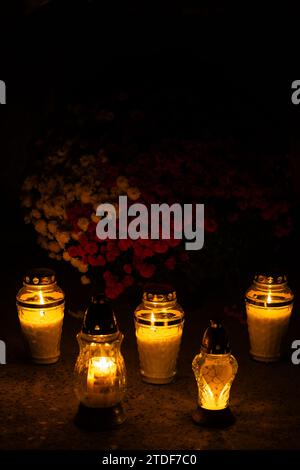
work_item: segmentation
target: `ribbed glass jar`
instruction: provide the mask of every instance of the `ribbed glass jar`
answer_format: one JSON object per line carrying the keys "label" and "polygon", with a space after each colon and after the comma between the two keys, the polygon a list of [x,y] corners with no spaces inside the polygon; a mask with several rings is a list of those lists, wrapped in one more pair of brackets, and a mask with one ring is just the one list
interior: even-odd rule
{"label": "ribbed glass jar", "polygon": [[140,370],[142,378],[145,382],[156,384],[165,384],[171,382],[174,378],[176,374],[176,368],[178,353],[179,353],[184,321],[184,313],[181,307],[177,302],[176,292],[169,286],[152,284],[147,286],[143,296],[143,301],[137,308],[134,313],[136,334],[140,363]]}
{"label": "ribbed glass jar", "polygon": [[260,274],[255,276],[253,283],[247,291],[245,296],[247,316],[248,329],[250,341],[250,352],[253,358],[259,361],[268,362],[273,362],[279,360],[281,356],[283,343],[288,327],[290,318],[292,312],[294,296],[287,283],[287,279],[285,275],[274,276],[268,275]]}

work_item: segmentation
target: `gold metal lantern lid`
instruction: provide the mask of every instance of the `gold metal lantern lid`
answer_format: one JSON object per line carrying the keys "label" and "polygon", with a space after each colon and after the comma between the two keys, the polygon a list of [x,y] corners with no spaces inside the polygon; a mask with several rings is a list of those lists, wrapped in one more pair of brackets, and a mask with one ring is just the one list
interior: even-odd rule
{"label": "gold metal lantern lid", "polygon": [[245,297],[246,304],[247,303],[261,307],[284,307],[292,304],[294,299],[294,295],[287,283],[287,276],[284,274],[265,273],[261,274],[256,274],[254,278],[253,283],[247,291]]}
{"label": "gold metal lantern lid", "polygon": [[46,268],[36,268],[28,271],[25,275],[23,279],[23,281],[24,285],[33,286],[44,286],[54,284],[56,281],[56,276],[54,271],[50,269]]}
{"label": "gold metal lantern lid", "polygon": [[256,274],[254,278],[254,282],[260,284],[267,286],[280,285],[288,284],[287,283],[287,277],[284,273],[284,275],[280,275]]}
{"label": "gold metal lantern lid", "polygon": [[160,284],[150,283],[145,286],[143,296],[143,300],[145,301],[159,303],[176,301],[177,297],[176,292],[172,286],[168,284]]}
{"label": "gold metal lantern lid", "polygon": [[64,304],[64,293],[57,284],[55,272],[53,270],[46,268],[35,268],[35,269],[28,270],[23,278],[23,286],[16,295],[17,306],[27,308],[40,309],[41,307],[46,308],[55,307]]}

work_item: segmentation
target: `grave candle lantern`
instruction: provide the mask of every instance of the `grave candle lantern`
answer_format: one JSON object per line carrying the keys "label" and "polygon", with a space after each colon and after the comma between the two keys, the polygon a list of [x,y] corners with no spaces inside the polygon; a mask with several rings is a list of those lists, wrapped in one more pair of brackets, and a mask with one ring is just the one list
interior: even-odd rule
{"label": "grave candle lantern", "polygon": [[60,343],[64,312],[64,294],[61,289],[57,286],[55,274],[52,270],[42,268],[29,271],[25,276],[23,282],[23,286],[18,293],[16,299],[19,319],[24,336],[28,344],[33,362],[41,364],[50,364],[58,361],[60,354]]}
{"label": "grave candle lantern", "polygon": [[290,317],[292,312],[294,295],[287,284],[287,278],[283,275],[275,276],[260,274],[255,276],[253,283],[246,293],[245,301],[246,305],[248,329],[250,340],[250,353],[254,359],[264,362],[273,362],[280,359],[282,351],[282,344],[288,328]]}
{"label": "grave candle lantern", "polygon": [[99,427],[101,427],[101,420],[103,425],[117,425],[122,423],[125,419],[122,403],[124,397],[126,384],[126,373],[124,360],[120,350],[123,336],[119,330],[113,310],[104,295],[100,294],[93,297],[85,314],[81,332],[77,335],[80,351],[75,367],[75,391],[80,403],[80,411],[78,419],[93,427],[99,418]]}
{"label": "grave candle lantern", "polygon": [[229,407],[229,399],[231,386],[237,372],[238,367],[236,359],[231,354],[230,346],[227,335],[221,321],[217,320],[211,320],[210,325],[205,332],[202,341],[201,349],[199,354],[195,356],[192,365],[198,387],[198,407],[193,415],[193,419],[196,424],[211,426],[226,426],[234,423],[234,418]]}
{"label": "grave candle lantern", "polygon": [[165,384],[171,382],[174,378],[176,374],[176,369],[177,357],[179,352],[183,328],[184,318],[184,313],[181,307],[177,302],[176,293],[169,285],[161,285],[151,284],[147,286],[143,296],[143,302],[139,305],[135,311],[135,322],[137,343],[139,352],[141,374],[144,381],[153,384]]}

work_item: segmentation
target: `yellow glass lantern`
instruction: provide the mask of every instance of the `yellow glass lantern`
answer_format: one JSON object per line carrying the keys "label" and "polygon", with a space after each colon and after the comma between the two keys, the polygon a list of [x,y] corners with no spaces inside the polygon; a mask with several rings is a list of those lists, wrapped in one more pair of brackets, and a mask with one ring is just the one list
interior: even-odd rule
{"label": "yellow glass lantern", "polygon": [[169,285],[163,285],[150,284],[146,287],[143,297],[143,302],[139,305],[135,311],[135,321],[136,335],[140,361],[140,368],[142,379],[146,382],[154,384],[165,384],[171,382],[174,378],[176,374],[176,369],[177,357],[179,352],[184,322],[184,313],[181,307],[177,302],[176,293]]}
{"label": "yellow glass lantern", "polygon": [[125,419],[122,403],[125,394],[126,384],[126,374],[125,363],[120,350],[123,336],[119,330],[113,310],[104,295],[101,294],[93,297],[85,315],[81,332],[77,335],[80,351],[75,367],[75,392],[80,402],[80,406],[77,421],[79,425],[91,427],[98,427],[122,424]]}
{"label": "yellow glass lantern", "polygon": [[231,354],[230,346],[226,332],[220,320],[211,320],[210,325],[205,332],[202,341],[201,349],[199,354],[195,356],[192,365],[198,388],[198,407],[193,415],[193,419],[196,424],[207,425],[229,425],[234,422],[234,418],[229,407],[229,402],[231,386],[237,372],[238,366],[236,359]]}
{"label": "yellow glass lantern", "polygon": [[251,348],[250,353],[255,360],[266,362],[274,362],[281,358],[283,341],[287,331],[291,314],[292,312],[294,296],[287,284],[287,279],[285,275],[274,276],[261,274],[255,276],[253,283],[247,291],[245,296],[248,328]]}
{"label": "yellow glass lantern", "polygon": [[64,316],[64,293],[57,285],[54,271],[47,269],[42,268],[29,271],[25,276],[23,282],[23,286],[18,293],[16,299],[18,314],[23,334],[28,343],[31,355],[33,361],[40,364],[50,364],[58,361],[60,354],[60,344],[63,320]]}

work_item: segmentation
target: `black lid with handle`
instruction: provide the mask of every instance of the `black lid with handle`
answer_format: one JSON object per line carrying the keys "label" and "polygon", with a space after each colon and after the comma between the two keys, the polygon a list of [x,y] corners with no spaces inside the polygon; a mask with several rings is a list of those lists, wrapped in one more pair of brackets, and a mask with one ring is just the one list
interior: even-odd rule
{"label": "black lid with handle", "polygon": [[92,297],[90,304],[87,309],[85,313],[82,328],[82,333],[89,335],[95,336],[112,335],[119,335],[119,329],[114,312],[110,303],[104,294],[100,293]]}
{"label": "black lid with handle", "polygon": [[230,344],[225,328],[224,328],[220,319],[210,319],[210,326],[206,330],[203,337],[201,347],[202,351],[208,354],[227,354],[231,352]]}

